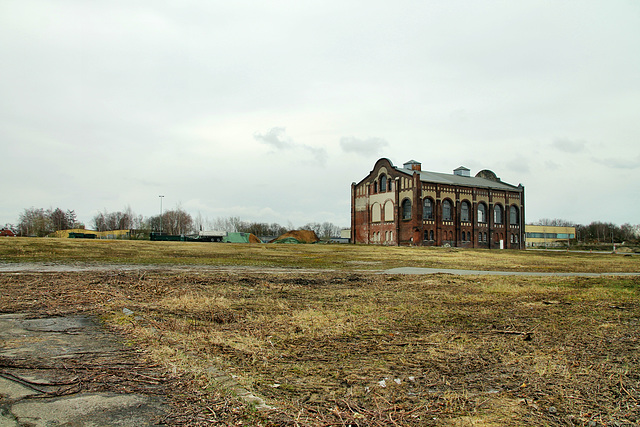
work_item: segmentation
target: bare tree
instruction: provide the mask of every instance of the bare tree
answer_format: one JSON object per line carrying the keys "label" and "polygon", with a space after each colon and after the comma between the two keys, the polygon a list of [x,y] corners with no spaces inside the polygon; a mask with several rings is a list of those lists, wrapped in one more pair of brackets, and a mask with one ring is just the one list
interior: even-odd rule
{"label": "bare tree", "polygon": [[203,231],[204,229],[204,221],[202,216],[200,212],[198,210],[198,213],[194,219],[194,227],[196,231]]}
{"label": "bare tree", "polygon": [[543,218],[534,223],[533,225],[550,226],[559,226],[568,227],[575,226],[574,222],[562,219],[560,219],[554,218],[556,219]]}
{"label": "bare tree", "polygon": [[175,209],[164,212],[162,216],[162,228],[164,232],[174,235],[187,234],[193,232],[193,220],[190,214],[189,214],[180,208]]}
{"label": "bare tree", "polygon": [[340,228],[332,223],[328,222],[323,222],[321,228],[321,232],[320,236],[325,239],[328,239],[332,237],[339,237],[340,235]]}
{"label": "bare tree", "polygon": [[124,211],[108,212],[105,208],[104,212],[99,213],[94,216],[92,222],[96,230],[101,231],[128,230],[140,227],[144,219],[135,215],[131,208],[127,206]]}
{"label": "bare tree", "polygon": [[313,222],[303,225],[301,228],[305,230],[310,230],[315,232],[318,237],[321,237],[322,233],[322,225],[319,223]]}
{"label": "bare tree", "polygon": [[53,231],[64,230],[71,228],[68,223],[67,217],[66,213],[59,208],[57,208],[54,210],[48,209],[47,213],[49,216],[53,230]]}
{"label": "bare tree", "polygon": [[18,227],[20,236],[30,236],[43,237],[53,232],[53,228],[51,224],[50,218],[42,208],[37,209],[33,207],[25,210],[20,214]]}
{"label": "bare tree", "polygon": [[207,226],[211,229],[222,231],[231,232],[235,232],[239,231],[242,226],[243,221],[241,221],[239,217],[232,217],[224,218],[218,217],[212,222],[207,222]]}

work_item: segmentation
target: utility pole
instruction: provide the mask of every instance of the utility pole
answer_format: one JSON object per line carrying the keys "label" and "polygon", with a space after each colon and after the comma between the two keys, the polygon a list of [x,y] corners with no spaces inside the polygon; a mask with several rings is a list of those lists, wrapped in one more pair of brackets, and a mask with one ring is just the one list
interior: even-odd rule
{"label": "utility pole", "polygon": [[613,253],[617,252],[616,251],[616,249],[613,236],[613,228],[611,231],[611,240],[613,249]]}
{"label": "utility pole", "polygon": [[162,214],[163,216],[162,205],[162,201],[164,197],[164,195],[159,195],[160,201],[160,231],[162,234],[163,228],[163,221]]}

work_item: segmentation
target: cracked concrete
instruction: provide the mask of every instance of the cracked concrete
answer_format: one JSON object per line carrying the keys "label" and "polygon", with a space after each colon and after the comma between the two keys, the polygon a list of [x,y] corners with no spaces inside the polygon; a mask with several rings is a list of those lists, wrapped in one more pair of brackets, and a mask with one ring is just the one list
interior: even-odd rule
{"label": "cracked concrete", "polygon": [[80,359],[96,370],[106,355],[117,354],[123,347],[114,337],[106,333],[94,319],[84,316],[74,316],[30,319],[24,314],[0,315],[0,427],[27,426],[31,427],[58,426],[135,426],[156,425],[165,412],[164,401],[156,394],[143,394],[107,391],[98,392],[86,391],[81,380],[66,366]]}

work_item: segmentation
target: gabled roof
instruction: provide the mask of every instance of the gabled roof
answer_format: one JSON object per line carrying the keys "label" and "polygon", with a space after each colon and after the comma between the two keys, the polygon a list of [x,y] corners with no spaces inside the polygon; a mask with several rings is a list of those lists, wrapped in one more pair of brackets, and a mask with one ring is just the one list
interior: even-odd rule
{"label": "gabled roof", "polygon": [[417,171],[393,166],[397,171],[407,175],[412,176],[414,172],[419,174],[421,182],[429,182],[454,185],[495,189],[515,191],[519,191],[519,187],[499,181],[494,181],[479,177],[465,176],[426,171]]}

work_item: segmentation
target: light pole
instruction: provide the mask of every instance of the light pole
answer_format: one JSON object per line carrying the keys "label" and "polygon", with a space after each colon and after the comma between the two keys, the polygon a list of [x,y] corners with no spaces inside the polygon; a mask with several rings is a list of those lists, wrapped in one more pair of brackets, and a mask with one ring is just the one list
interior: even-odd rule
{"label": "light pole", "polygon": [[163,230],[162,207],[162,201],[164,197],[164,195],[159,195],[160,201],[160,230],[161,234]]}

